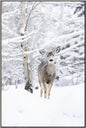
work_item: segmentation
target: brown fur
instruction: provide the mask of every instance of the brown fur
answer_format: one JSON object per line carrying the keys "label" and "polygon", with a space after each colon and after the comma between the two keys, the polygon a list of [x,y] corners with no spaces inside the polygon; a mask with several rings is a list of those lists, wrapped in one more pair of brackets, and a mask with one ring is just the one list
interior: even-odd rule
{"label": "brown fur", "polygon": [[55,66],[53,62],[52,64],[47,62],[47,63],[42,62],[39,66],[38,69],[38,75],[40,87],[40,95],[42,98],[43,92],[44,90],[44,98],[47,98],[47,94],[49,99],[50,96],[50,93],[53,83],[55,79]]}

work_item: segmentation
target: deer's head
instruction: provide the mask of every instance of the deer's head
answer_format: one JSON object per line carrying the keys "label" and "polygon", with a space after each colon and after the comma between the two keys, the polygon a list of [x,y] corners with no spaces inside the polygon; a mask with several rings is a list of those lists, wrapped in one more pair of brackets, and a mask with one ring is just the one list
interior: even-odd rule
{"label": "deer's head", "polygon": [[57,54],[60,50],[60,47],[57,47],[55,50],[55,51],[48,52],[47,55],[47,60],[48,64],[54,64],[55,62],[55,57],[54,56],[56,51]]}
{"label": "deer's head", "polygon": [[54,53],[53,52],[49,52],[48,54],[47,52],[47,61],[49,64],[53,64],[55,62]]}
{"label": "deer's head", "polygon": [[42,56],[45,56],[45,60],[46,60],[48,64],[54,64],[55,62],[55,53],[61,52],[59,51],[61,50],[60,46],[56,48],[55,48],[48,52],[48,50],[41,50],[40,52]]}

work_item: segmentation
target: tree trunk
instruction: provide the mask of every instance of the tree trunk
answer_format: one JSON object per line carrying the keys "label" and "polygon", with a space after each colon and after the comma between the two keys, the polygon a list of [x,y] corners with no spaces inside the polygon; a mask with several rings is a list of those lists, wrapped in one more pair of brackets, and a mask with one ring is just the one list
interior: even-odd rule
{"label": "tree trunk", "polygon": [[[24,54],[23,56],[23,60],[24,64],[23,62],[24,67],[25,79],[26,82],[25,89],[31,92],[32,93],[33,93],[32,86],[31,78],[30,71],[29,62],[28,64],[29,55],[28,54]],[[25,3],[23,2],[21,2],[21,15],[22,19],[21,28],[20,32],[21,36],[25,36],[27,34],[27,30],[25,29],[26,27],[26,22],[25,9]],[[28,50],[28,41],[21,43],[21,47],[24,52],[27,52]],[[23,38],[22,39],[23,41]]]}

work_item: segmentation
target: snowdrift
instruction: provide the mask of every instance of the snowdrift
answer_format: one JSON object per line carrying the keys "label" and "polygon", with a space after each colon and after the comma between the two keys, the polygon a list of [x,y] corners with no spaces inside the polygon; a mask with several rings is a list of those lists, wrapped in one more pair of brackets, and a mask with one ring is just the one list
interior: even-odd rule
{"label": "snowdrift", "polygon": [[2,90],[2,126],[84,126],[84,84],[80,84],[80,85],[73,86],[59,87],[53,86],[52,90],[51,91],[51,95],[50,100],[42,98],[40,98],[40,90],[34,90],[34,93],[32,94],[31,95],[28,91],[24,90],[22,85],[19,85],[17,89],[16,90],[15,86],[9,86],[11,87],[7,90],[6,91]]}

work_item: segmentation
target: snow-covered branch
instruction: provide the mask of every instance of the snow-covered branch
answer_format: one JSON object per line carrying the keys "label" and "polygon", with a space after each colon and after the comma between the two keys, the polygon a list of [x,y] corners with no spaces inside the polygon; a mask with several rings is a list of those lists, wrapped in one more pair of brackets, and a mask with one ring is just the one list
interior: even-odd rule
{"label": "snow-covered branch", "polygon": [[6,12],[2,14],[2,20],[4,18],[8,18],[10,16],[14,15],[15,12],[16,14],[18,10],[17,9],[15,10],[10,12]]}
{"label": "snow-covered branch", "polygon": [[[73,49],[80,46],[84,45],[84,42],[83,41],[70,47],[65,49],[65,50],[60,51],[57,56],[72,50]],[[24,52],[23,54],[33,54],[31,53],[37,52],[43,49],[45,47],[38,49],[37,49],[30,51]],[[2,53],[2,56],[11,56],[9,57],[21,56],[22,53],[10,55],[8,55],[4,53]]]}
{"label": "snow-covered branch", "polygon": [[[27,35],[20,37],[19,37],[12,39],[8,40],[10,39],[3,41],[6,43],[7,41],[10,42],[24,42],[28,40],[30,35],[31,35],[36,32],[38,31],[35,31]],[[62,39],[66,40],[70,39],[74,37],[77,35],[81,35],[82,33],[82,31],[78,31],[80,32],[74,32],[74,33],[61,36],[59,36],[57,42],[64,40]],[[36,49],[31,51],[24,52],[23,54],[31,54],[35,52],[37,52],[47,47],[47,46],[51,46],[49,45],[53,44],[53,40],[50,40],[52,41],[46,44],[41,48]],[[61,51],[62,52],[58,53],[59,54],[57,55],[62,54],[78,46],[82,44],[85,44],[81,42],[71,47]],[[17,56],[21,56],[22,54],[22,53],[10,55],[11,54],[8,55],[4,53],[1,54],[4,56],[10,57],[11,56],[12,57]],[[19,39],[23,39],[24,40],[19,40]],[[27,37],[27,38],[26,39],[26,37]],[[73,40],[74,39],[72,39],[72,40]]]}
{"label": "snow-covered branch", "polygon": [[74,45],[69,48],[65,48],[67,49],[61,51],[61,52],[58,53],[58,55],[60,55],[66,52],[70,51],[75,48],[80,46],[84,45],[84,42],[83,41],[79,43]]}
{"label": "snow-covered branch", "polygon": [[37,32],[38,31],[34,31],[28,34],[23,36],[19,36],[11,39],[7,39],[2,41],[3,44],[6,45],[9,43],[14,42],[20,42],[20,43],[32,37],[29,36],[31,36]]}
{"label": "snow-covered branch", "polygon": [[16,32],[10,29],[7,25],[3,24],[2,25],[2,29],[5,29],[3,30],[9,33],[15,35],[13,36],[17,36]]}

